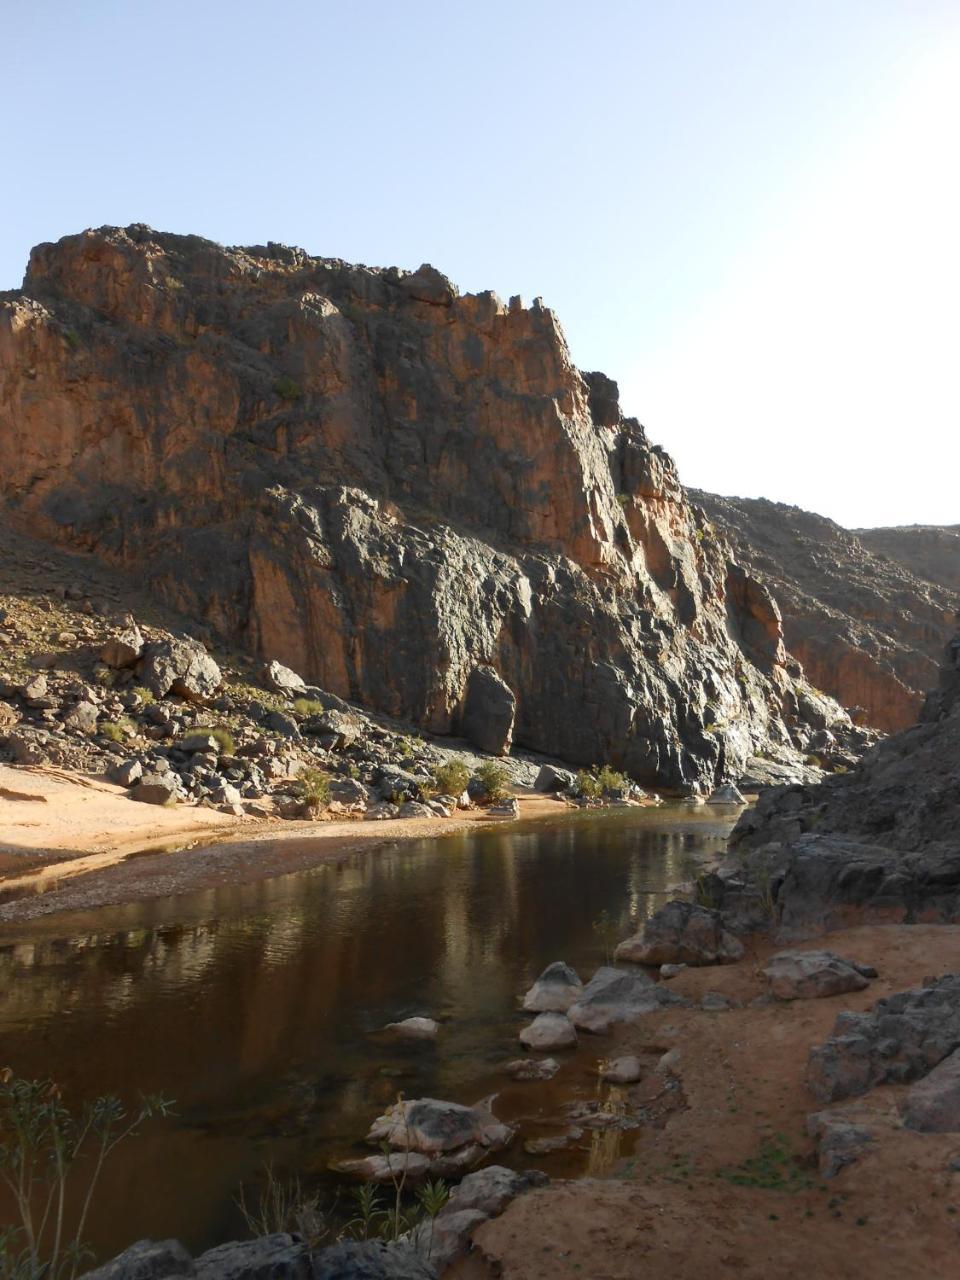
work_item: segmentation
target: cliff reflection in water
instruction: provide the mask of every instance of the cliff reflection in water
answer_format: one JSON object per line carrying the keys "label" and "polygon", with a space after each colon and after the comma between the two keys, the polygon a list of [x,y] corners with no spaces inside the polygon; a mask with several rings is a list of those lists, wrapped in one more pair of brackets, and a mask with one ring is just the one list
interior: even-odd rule
{"label": "cliff reflection in water", "polygon": [[[279,1167],[321,1173],[331,1157],[357,1141],[397,1090],[469,1101],[504,1087],[499,1065],[517,1053],[517,997],[548,962],[563,957],[587,975],[604,957],[604,941],[592,926],[603,913],[623,937],[661,903],[664,888],[685,875],[690,858],[709,858],[723,843],[730,822],[714,815],[673,810],[577,818],[406,844],[276,880],[102,911],[60,923],[60,935],[0,946],[0,1056],[21,1074],[54,1074],[74,1098],[105,1092],[161,1091],[177,1099],[177,1119],[157,1126],[122,1152],[108,1175],[92,1231],[99,1251],[119,1248],[138,1236],[178,1236],[197,1248],[238,1232],[234,1198],[238,1184],[270,1159]],[[445,1022],[437,1044],[410,1046],[374,1034],[387,1022],[422,1011]]]}

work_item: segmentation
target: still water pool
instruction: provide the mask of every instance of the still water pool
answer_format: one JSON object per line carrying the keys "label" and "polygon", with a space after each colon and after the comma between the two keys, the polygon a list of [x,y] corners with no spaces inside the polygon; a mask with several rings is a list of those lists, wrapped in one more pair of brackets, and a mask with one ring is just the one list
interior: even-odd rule
{"label": "still water pool", "polygon": [[[253,1186],[265,1164],[327,1184],[330,1159],[364,1152],[358,1141],[398,1091],[471,1103],[498,1091],[495,1111],[530,1136],[557,1102],[558,1091],[589,1087],[602,1043],[581,1043],[550,1086],[510,1083],[502,1072],[503,1062],[520,1055],[518,997],[550,961],[564,958],[586,978],[605,958],[612,939],[626,936],[662,903],[669,885],[689,877],[691,862],[711,860],[722,848],[737,811],[664,809],[584,814],[491,828],[354,855],[287,877],[67,917],[38,925],[29,941],[0,939],[0,1062],[22,1075],[54,1076],[73,1100],[113,1090],[132,1100],[139,1089],[176,1098],[176,1117],[155,1123],[118,1152],[104,1179],[89,1234],[101,1257],[142,1236],[181,1238],[194,1251],[243,1233],[235,1200],[241,1180]],[[399,1043],[378,1033],[385,1023],[423,1013],[444,1024],[435,1043]],[[580,1172],[570,1154],[533,1160],[518,1143],[497,1160],[566,1174]]]}

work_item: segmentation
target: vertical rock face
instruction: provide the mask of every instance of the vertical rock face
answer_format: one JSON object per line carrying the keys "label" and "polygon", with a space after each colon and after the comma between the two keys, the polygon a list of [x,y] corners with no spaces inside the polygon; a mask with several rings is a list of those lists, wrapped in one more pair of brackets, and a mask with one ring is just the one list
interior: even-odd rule
{"label": "vertical rock face", "polygon": [[[737,556],[753,576],[739,591],[756,595],[759,577],[782,610],[785,646],[803,665],[809,680],[850,708],[859,707],[866,722],[890,733],[915,725],[927,690],[936,682],[941,649],[952,633],[955,612],[960,602],[960,531],[948,528],[914,528],[847,531],[830,520],[796,508],[760,499],[724,498],[698,491],[694,496],[721,532],[734,544]],[[745,602],[742,614],[752,612]]]}
{"label": "vertical rock face", "polygon": [[540,305],[503,304],[493,293],[462,296],[437,270],[372,270],[274,245],[237,249],[135,227],[88,232],[34,249],[22,291],[0,297],[0,499],[6,517],[32,533],[136,567],[167,602],[334,692],[443,733],[462,729],[474,672],[489,666],[515,698],[513,741],[585,764],[607,759],[647,783],[702,788],[733,775],[765,741],[803,748],[806,731],[785,670],[779,616],[765,589],[730,563],[729,549],[688,501],[671,461],[620,408],[614,381],[575,370],[554,313]]}

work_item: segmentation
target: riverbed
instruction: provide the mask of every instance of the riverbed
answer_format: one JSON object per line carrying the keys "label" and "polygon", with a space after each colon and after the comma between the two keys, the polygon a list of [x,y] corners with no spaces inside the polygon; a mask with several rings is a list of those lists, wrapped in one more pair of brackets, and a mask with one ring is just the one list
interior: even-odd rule
{"label": "riverbed", "polygon": [[[563,1056],[561,1071],[549,1085],[513,1084],[502,1072],[504,1062],[519,1055],[519,997],[549,961],[565,959],[585,978],[664,901],[668,888],[720,854],[738,809],[665,808],[578,814],[406,842],[374,853],[358,852],[296,874],[35,922],[34,933],[0,945],[0,1062],[22,1075],[53,1075],[73,1100],[113,1090],[132,1100],[139,1089],[176,1098],[175,1117],[155,1122],[118,1152],[104,1179],[89,1235],[101,1257],[142,1236],[177,1236],[195,1251],[244,1232],[236,1201],[241,1182],[254,1189],[266,1164],[334,1196],[338,1183],[326,1170],[331,1159],[363,1153],[362,1134],[399,1092],[471,1103],[494,1093],[496,1114],[520,1127],[520,1137],[498,1161],[567,1177],[591,1170],[591,1144],[541,1158],[524,1154],[522,1140],[547,1133],[564,1099],[595,1095],[600,1039]],[[426,1014],[442,1023],[436,1042],[402,1042],[381,1033],[386,1022]]]}

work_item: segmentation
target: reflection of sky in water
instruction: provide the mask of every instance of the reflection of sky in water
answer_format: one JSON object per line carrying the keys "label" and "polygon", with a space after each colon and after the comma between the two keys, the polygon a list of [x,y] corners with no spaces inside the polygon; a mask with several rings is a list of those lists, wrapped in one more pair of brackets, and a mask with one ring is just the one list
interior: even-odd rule
{"label": "reflection of sky in water", "polygon": [[[95,1231],[100,1248],[118,1248],[140,1235],[177,1235],[197,1247],[238,1231],[233,1198],[239,1183],[270,1158],[282,1168],[317,1172],[357,1139],[398,1090],[466,1101],[503,1089],[498,1107],[519,1114],[537,1092],[506,1085],[499,1066],[517,1053],[517,998],[547,963],[562,957],[587,976],[604,959],[605,941],[593,924],[605,913],[618,936],[626,936],[663,902],[667,885],[690,876],[691,859],[704,859],[720,849],[730,824],[711,812],[645,811],[606,816],[580,815],[511,830],[489,830],[352,856],[308,872],[247,886],[219,889],[42,924],[42,940],[0,947],[0,1056],[21,1074],[55,1074],[72,1096],[157,1090],[177,1099],[178,1118],[128,1146],[110,1172]],[[445,1021],[437,1045],[397,1044],[375,1034],[386,1022],[418,1012]],[[518,1145],[512,1157],[529,1166]]]}

